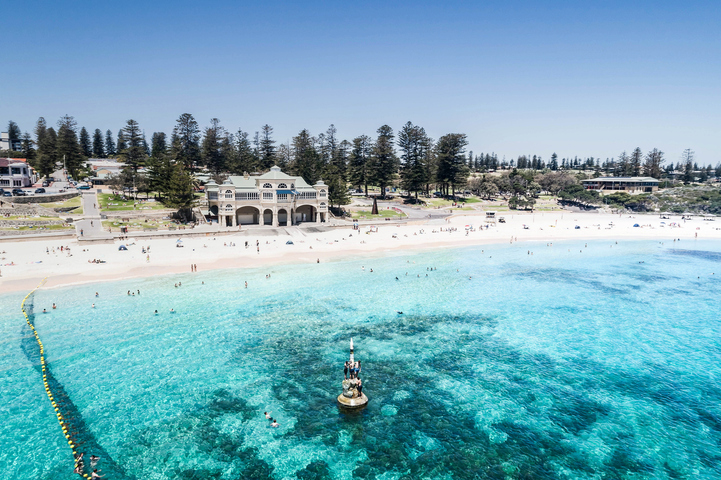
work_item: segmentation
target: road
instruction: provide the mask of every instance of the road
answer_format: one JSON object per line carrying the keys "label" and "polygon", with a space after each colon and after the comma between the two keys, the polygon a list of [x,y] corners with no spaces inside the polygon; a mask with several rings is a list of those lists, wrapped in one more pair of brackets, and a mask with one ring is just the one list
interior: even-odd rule
{"label": "road", "polygon": [[112,239],[112,235],[103,229],[102,224],[98,200],[95,191],[83,191],[81,196],[84,215],[84,219],[75,222],[76,230],[78,239],[89,240]]}
{"label": "road", "polygon": [[[75,188],[71,183],[67,181],[67,177],[63,169],[59,169],[52,174],[52,177],[58,181],[53,182],[51,186],[41,188],[45,188],[46,194],[50,194],[66,192],[74,192]],[[37,196],[41,196],[44,194],[36,194],[35,190],[41,187],[42,182],[40,181],[31,187],[26,187],[22,188],[26,193],[28,195]],[[16,187],[5,187],[6,192]]]}

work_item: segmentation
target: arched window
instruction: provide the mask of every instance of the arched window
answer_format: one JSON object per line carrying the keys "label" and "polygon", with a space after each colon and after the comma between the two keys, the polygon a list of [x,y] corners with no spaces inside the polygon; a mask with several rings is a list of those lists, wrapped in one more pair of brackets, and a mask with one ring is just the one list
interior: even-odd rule
{"label": "arched window", "polygon": [[321,202],[320,205],[322,207],[326,206],[326,203],[325,202]]}
{"label": "arched window", "polygon": [[232,205],[228,204],[227,206],[226,204],[226,210],[231,210],[233,209]]}
{"label": "arched window", "polygon": [[294,184],[291,184],[290,188],[293,189],[295,188]]}
{"label": "arched window", "polygon": [[277,186],[279,187],[277,188],[284,189],[288,188],[286,184],[285,183],[281,183]]}
{"label": "arched window", "polygon": [[326,190],[325,189],[321,189],[320,192],[324,194],[325,192],[326,194]]}
{"label": "arched window", "polygon": [[262,188],[272,188],[272,185],[269,183],[265,183]]}
{"label": "arched window", "polygon": [[227,194],[231,194],[233,193],[232,190],[226,190],[225,193]]}

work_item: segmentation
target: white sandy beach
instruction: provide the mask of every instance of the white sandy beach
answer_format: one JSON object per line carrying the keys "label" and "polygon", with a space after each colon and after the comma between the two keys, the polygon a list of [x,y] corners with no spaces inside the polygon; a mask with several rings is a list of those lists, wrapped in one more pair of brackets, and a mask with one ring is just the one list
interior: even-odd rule
{"label": "white sandy beach", "polygon": [[[119,244],[133,243],[133,234],[129,234],[130,241],[117,241],[113,244],[80,244],[74,239],[23,240],[0,243],[0,288],[2,292],[29,291],[47,276],[46,288],[67,285],[190,272],[193,263],[199,272],[215,269],[260,267],[266,265],[324,262],[358,256],[380,256],[414,250],[497,243],[571,240],[588,241],[606,239],[614,241],[640,239],[654,239],[665,242],[680,239],[680,246],[693,239],[721,239],[721,220],[707,222],[701,218],[685,221],[678,215],[665,220],[656,215],[629,215],[561,212],[526,214],[505,214],[506,223],[498,223],[485,229],[485,215],[470,211],[468,215],[456,215],[445,221],[400,225],[378,222],[378,232],[368,233],[368,225],[355,232],[351,227],[335,227],[322,232],[315,232],[301,228],[280,228],[273,231],[263,227],[252,227],[230,235],[183,238],[181,248],[176,247],[177,237],[146,239],[140,237],[125,251],[118,251]],[[140,251],[150,246],[149,258]],[[88,263],[94,259],[104,260],[102,264]],[[70,246],[70,254],[59,250]],[[474,226],[474,231],[467,231],[466,226]],[[285,244],[292,239],[293,245]],[[259,253],[255,242],[259,242]]]}

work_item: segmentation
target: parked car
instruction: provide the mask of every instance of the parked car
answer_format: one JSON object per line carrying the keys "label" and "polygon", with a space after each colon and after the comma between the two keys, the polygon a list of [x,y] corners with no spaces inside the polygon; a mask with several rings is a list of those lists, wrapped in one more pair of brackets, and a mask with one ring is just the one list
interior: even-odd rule
{"label": "parked car", "polygon": [[12,194],[15,196],[27,196],[27,194],[24,190],[17,188],[16,188],[12,190]]}
{"label": "parked car", "polygon": [[92,187],[91,186],[87,184],[84,184],[77,187],[78,190],[88,190]]}
{"label": "parked car", "polygon": [[42,187],[49,187],[50,183],[51,182],[47,181],[48,180],[42,182]]}
{"label": "parked car", "polygon": [[5,197],[12,197],[12,193],[9,191],[4,191],[2,195]]}
{"label": "parked car", "polygon": [[37,188],[35,191],[36,194],[42,194],[46,193],[46,190],[43,188]]}

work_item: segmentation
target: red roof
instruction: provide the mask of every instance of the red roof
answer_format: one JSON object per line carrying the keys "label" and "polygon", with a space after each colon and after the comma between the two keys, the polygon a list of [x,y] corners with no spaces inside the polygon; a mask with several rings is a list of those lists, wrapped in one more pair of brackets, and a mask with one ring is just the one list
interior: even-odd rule
{"label": "red roof", "polygon": [[19,163],[27,163],[27,160],[23,158],[0,158],[0,166],[6,167],[10,165],[10,164]]}

